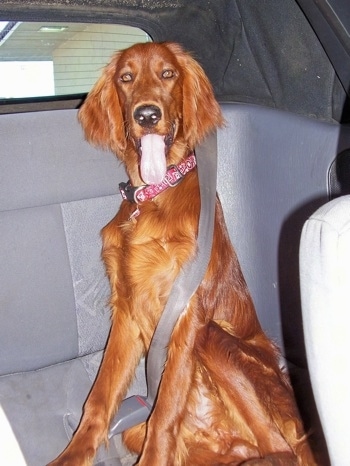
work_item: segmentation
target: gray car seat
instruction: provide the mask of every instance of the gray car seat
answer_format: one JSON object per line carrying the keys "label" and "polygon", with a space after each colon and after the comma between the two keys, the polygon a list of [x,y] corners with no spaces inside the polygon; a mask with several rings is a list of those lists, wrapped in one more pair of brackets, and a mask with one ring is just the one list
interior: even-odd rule
{"label": "gray car seat", "polygon": [[[96,374],[109,330],[110,320],[108,305],[109,286],[100,257],[100,230],[117,212],[121,198],[117,191],[118,181],[125,179],[126,175],[113,155],[96,151],[85,143],[74,110],[50,113],[1,116],[0,223],[0,259],[2,266],[0,297],[1,308],[0,345],[0,403],[10,421],[28,465],[44,465],[65,447],[72,432],[72,423],[77,425],[83,404]],[[113,445],[109,451],[101,451],[98,460],[107,465],[109,459],[124,456],[124,451],[117,452]],[[131,392],[145,392],[144,379],[140,376]]]}
{"label": "gray car seat", "polygon": [[[119,182],[126,180],[126,175],[114,156],[94,149],[85,142],[74,110],[0,115],[0,259],[1,263],[0,302],[0,403],[10,422],[29,466],[43,465],[57,455],[66,445],[74,427],[78,423],[83,403],[96,374],[109,329],[108,295],[109,287],[100,258],[100,230],[115,214],[121,201],[117,187]],[[222,108],[227,122],[226,128],[218,132],[218,188],[231,237],[238,254],[260,318],[267,333],[281,345],[284,353],[294,364],[303,367],[303,339],[301,321],[298,268],[298,249],[301,227],[310,212],[327,199],[326,172],[337,153],[350,146],[350,131],[340,133],[339,125],[324,123],[285,112],[248,105],[224,104]],[[117,437],[108,451],[101,449],[95,464],[132,464],[133,458],[123,450]],[[141,363],[129,394],[145,394],[144,370]]]}

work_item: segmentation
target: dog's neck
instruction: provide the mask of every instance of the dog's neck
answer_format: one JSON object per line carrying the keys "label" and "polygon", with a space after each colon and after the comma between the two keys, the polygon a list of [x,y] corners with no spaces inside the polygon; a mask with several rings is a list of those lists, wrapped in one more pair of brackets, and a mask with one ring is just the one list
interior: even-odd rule
{"label": "dog's neck", "polygon": [[168,166],[166,174],[163,180],[160,184],[150,185],[133,186],[130,181],[120,183],[119,188],[123,199],[139,204],[154,198],[167,189],[178,185],[187,173],[193,170],[196,166],[196,161],[195,154],[192,152],[189,156],[177,165],[172,165]]}

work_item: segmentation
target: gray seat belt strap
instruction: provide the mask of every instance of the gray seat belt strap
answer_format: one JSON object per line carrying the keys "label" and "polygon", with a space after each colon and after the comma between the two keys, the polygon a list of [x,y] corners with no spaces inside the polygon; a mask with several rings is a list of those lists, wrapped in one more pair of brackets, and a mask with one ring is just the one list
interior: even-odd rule
{"label": "gray seat belt strap", "polygon": [[216,133],[213,133],[200,145],[196,149],[198,173],[200,190],[201,206],[199,221],[197,242],[198,250],[194,259],[185,266],[178,276],[174,283],[166,305],[155,331],[147,357],[147,397],[141,396],[133,396],[123,401],[118,412],[112,422],[109,433],[109,438],[147,419],[154,403],[158,390],[167,356],[167,347],[173,330],[179,316],[186,308],[191,298],[204,278],[210,258],[213,238],[215,211],[217,166],[217,140]]}
{"label": "gray seat belt strap", "polygon": [[201,208],[198,229],[198,236],[197,240],[198,250],[193,260],[187,263],[175,281],[166,305],[154,334],[147,358],[147,382],[148,390],[147,401],[153,404],[156,397],[164,366],[167,356],[167,347],[174,327],[180,315],[186,308],[192,296],[196,291],[203,279],[210,259],[212,244],[216,193],[216,156],[216,137],[212,136],[205,141],[205,145],[199,146],[196,150],[200,188]]}

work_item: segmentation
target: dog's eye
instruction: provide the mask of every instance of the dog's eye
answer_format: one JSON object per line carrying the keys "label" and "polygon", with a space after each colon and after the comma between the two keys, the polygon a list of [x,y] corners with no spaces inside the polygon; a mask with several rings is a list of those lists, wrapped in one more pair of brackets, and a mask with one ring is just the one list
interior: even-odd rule
{"label": "dog's eye", "polygon": [[167,69],[162,72],[162,78],[167,79],[171,78],[175,76],[175,72],[174,71],[170,69]]}
{"label": "dog's eye", "polygon": [[124,74],[120,76],[120,80],[123,82],[129,82],[133,80],[133,76],[129,71],[128,73],[124,73]]}

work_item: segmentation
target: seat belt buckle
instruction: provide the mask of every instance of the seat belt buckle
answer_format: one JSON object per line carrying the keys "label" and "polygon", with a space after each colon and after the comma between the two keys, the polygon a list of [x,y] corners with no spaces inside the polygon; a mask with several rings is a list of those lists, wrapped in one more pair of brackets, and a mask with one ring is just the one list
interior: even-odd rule
{"label": "seat belt buckle", "polygon": [[109,431],[108,436],[108,440],[115,435],[119,434],[126,430],[147,420],[150,414],[152,407],[148,402],[146,396],[132,396],[124,400],[115,416],[111,422]]}

